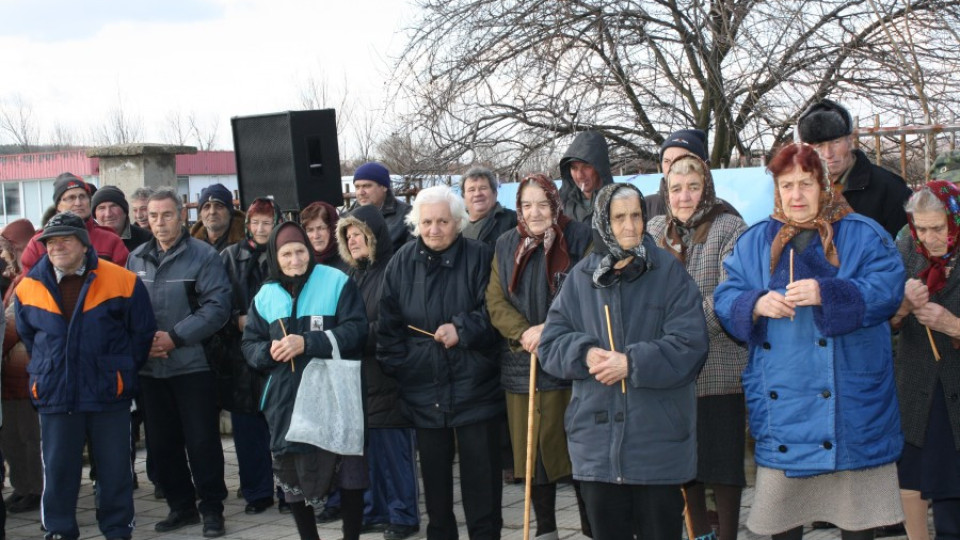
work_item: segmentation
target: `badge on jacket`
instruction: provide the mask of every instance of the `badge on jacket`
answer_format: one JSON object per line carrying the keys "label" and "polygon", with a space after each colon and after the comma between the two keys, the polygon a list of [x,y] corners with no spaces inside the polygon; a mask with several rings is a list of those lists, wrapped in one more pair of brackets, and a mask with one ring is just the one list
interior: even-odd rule
{"label": "badge on jacket", "polygon": [[310,323],[310,331],[324,331],[323,316],[311,316]]}

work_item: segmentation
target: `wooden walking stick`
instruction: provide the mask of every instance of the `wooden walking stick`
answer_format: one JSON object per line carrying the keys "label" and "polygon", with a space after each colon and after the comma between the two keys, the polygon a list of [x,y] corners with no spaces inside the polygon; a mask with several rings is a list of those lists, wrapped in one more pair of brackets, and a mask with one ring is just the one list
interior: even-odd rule
{"label": "wooden walking stick", "polygon": [[924,326],[928,336],[929,342],[933,352],[935,360],[939,362],[941,360],[941,356],[936,345],[931,331],[929,327]]}
{"label": "wooden walking stick", "polygon": [[[613,334],[610,315],[609,304],[604,306],[605,311],[608,334],[610,344],[610,348],[611,352],[616,352],[613,338]],[[621,379],[621,391],[625,394],[626,390],[625,379]]]}
{"label": "wooden walking stick", "polygon": [[[288,335],[281,317],[278,321],[281,327],[284,337],[287,337]],[[295,370],[295,359],[291,357],[291,371],[294,372]]]}
{"label": "wooden walking stick", "polygon": [[535,399],[537,368],[537,357],[535,353],[530,353],[530,360],[529,392],[528,409],[525,478],[524,521],[523,540],[529,540],[530,530],[531,498],[532,494],[532,481],[534,462],[534,451]]}
{"label": "wooden walking stick", "polygon": [[[789,282],[791,285],[794,281],[794,251],[791,247],[789,254]],[[793,321],[794,319],[794,315],[789,318]]]}

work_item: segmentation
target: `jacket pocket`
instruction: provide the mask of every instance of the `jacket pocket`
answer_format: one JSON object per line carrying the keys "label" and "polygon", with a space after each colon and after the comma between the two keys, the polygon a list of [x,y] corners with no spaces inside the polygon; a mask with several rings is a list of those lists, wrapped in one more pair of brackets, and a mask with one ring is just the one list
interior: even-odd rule
{"label": "jacket pocket", "polygon": [[52,379],[52,362],[42,354],[36,354],[27,365],[26,370],[28,374],[28,388],[29,396],[37,406],[43,406],[49,404],[52,396],[56,393],[54,387],[55,383]]}
{"label": "jacket pocket", "polygon": [[105,402],[117,401],[130,398],[138,392],[138,380],[136,376],[135,364],[132,357],[128,355],[105,355],[98,357],[97,365],[97,398]]}

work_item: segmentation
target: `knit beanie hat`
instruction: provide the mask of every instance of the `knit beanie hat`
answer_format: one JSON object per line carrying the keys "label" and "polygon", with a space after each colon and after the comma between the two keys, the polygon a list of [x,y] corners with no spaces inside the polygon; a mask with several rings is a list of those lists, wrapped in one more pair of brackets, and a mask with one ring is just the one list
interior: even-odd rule
{"label": "knit beanie hat", "polygon": [[675,131],[669,135],[661,145],[659,157],[661,162],[662,161],[665,150],[672,147],[677,147],[685,149],[692,154],[697,156],[706,163],[709,159],[706,149],[707,136],[704,131],[697,129],[684,129]]}
{"label": "knit beanie hat", "polygon": [[229,190],[221,184],[217,183],[204,188],[201,192],[197,207],[202,209],[207,202],[214,201],[222,204],[229,209],[233,209],[233,197]]}
{"label": "knit beanie hat", "polygon": [[368,180],[373,181],[389,189],[391,185],[390,173],[386,167],[379,163],[373,162],[368,162],[357,168],[353,177],[354,182],[361,180]]}
{"label": "knit beanie hat", "polygon": [[35,235],[36,231],[30,221],[22,218],[13,221],[6,225],[0,232],[0,236],[10,242],[13,248],[19,252],[23,251],[31,238]]}
{"label": "knit beanie hat", "polygon": [[800,141],[811,144],[834,140],[851,134],[853,125],[852,119],[849,113],[843,106],[829,99],[825,99],[808,107],[798,118],[798,128]]}
{"label": "knit beanie hat", "polygon": [[77,188],[83,188],[89,195],[91,190],[89,185],[82,179],[78,176],[68,172],[66,172],[59,175],[54,182],[54,188],[53,201],[55,205],[59,204],[60,200],[65,192],[70,189]]}
{"label": "knit beanie hat", "polygon": [[286,244],[294,242],[304,243],[305,238],[304,234],[300,228],[295,226],[284,226],[277,231],[275,243],[276,249],[278,250]]}
{"label": "knit beanie hat", "polygon": [[82,219],[72,212],[62,212],[52,217],[48,222],[38,239],[45,244],[48,239],[53,237],[72,236],[76,236],[86,247],[91,247],[91,243],[88,232]]}
{"label": "knit beanie hat", "polygon": [[116,186],[108,185],[102,187],[93,195],[91,208],[95,211],[97,207],[104,202],[111,202],[120,206],[123,210],[124,214],[129,216],[129,205],[122,190]]}

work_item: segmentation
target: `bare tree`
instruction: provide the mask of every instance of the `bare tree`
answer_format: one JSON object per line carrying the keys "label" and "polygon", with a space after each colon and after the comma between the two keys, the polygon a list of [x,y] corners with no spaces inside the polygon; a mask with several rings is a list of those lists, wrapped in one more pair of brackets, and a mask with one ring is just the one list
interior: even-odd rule
{"label": "bare tree", "polygon": [[50,142],[54,150],[62,150],[71,148],[80,144],[76,134],[73,130],[58,120],[54,125],[51,134],[51,138]]}
{"label": "bare tree", "polygon": [[94,141],[100,145],[108,145],[129,144],[142,141],[143,137],[143,127],[142,120],[139,116],[132,114],[125,108],[122,97],[118,92],[117,104],[111,111],[104,122],[93,130],[92,136]]}
{"label": "bare tree", "polygon": [[[711,133],[711,162],[724,167],[733,160],[758,155],[790,138],[797,114],[814,101],[829,95],[855,106],[866,104],[890,117],[916,117],[916,110],[955,108],[960,101],[960,46],[955,29],[960,26],[960,0],[695,0],[419,0],[421,14],[395,72],[399,88],[414,105],[404,124],[427,134],[443,160],[453,161],[483,153],[515,170],[524,168],[526,162],[579,130],[598,129],[628,158],[653,160],[666,132],[695,126]],[[919,102],[916,81],[922,75],[925,105]],[[900,52],[908,32],[913,41],[909,53]],[[903,58],[916,66],[904,74]]]}
{"label": "bare tree", "polygon": [[311,74],[300,84],[300,104],[303,109],[309,110],[331,108],[336,109],[338,137],[342,137],[351,121],[354,108],[347,91],[347,81],[345,73],[340,88],[332,88],[325,74],[322,71],[315,75]]}
{"label": "bare tree", "polygon": [[185,115],[181,111],[177,110],[167,114],[163,131],[163,135],[166,140],[178,145],[192,145],[203,151],[215,150],[218,135],[219,121],[215,115],[209,115],[205,118],[201,118],[196,112],[192,111]]}
{"label": "bare tree", "polygon": [[39,142],[39,128],[33,115],[33,110],[29,103],[25,102],[21,95],[17,94],[8,100],[0,101],[0,132],[5,132],[19,148],[23,152],[27,153],[32,152]]}

